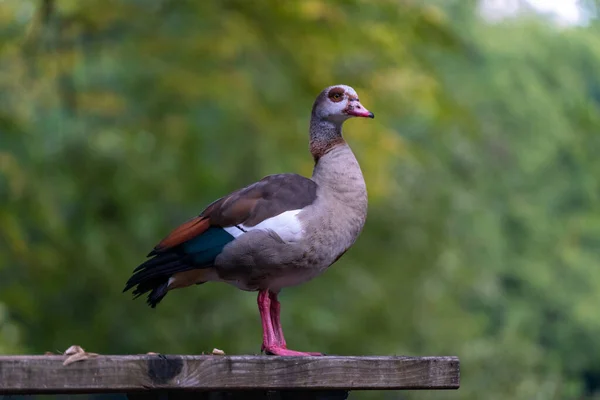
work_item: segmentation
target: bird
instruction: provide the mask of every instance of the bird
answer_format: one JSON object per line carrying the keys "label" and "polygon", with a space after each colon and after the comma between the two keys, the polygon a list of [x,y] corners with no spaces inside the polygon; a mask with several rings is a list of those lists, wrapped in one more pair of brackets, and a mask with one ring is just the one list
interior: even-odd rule
{"label": "bird", "polygon": [[313,104],[309,128],[309,148],[314,161],[312,176],[308,177],[293,173],[284,173],[269,175],[254,183],[233,192],[210,203],[201,213],[174,229],[156,245],[148,255],[148,259],[136,268],[126,283],[123,293],[133,288],[134,299],[148,292],[147,303],[153,308],[172,290],[209,282],[225,282],[245,291],[258,291],[257,302],[263,330],[261,351],[268,355],[285,356],[301,356],[322,355],[321,353],[296,351],[287,348],[280,320],[280,303],[277,296],[283,288],[300,285],[320,275],[339,259],[356,241],[363,229],[366,220],[368,204],[367,189],[359,163],[342,134],[342,123],[353,117],[374,118],[374,114],[362,105],[356,92],[352,87],[340,84],[327,87],[320,92]]}

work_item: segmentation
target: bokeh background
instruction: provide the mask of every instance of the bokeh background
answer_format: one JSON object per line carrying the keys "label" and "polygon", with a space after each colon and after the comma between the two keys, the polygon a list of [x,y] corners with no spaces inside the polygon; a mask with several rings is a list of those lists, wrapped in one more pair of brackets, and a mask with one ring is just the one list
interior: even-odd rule
{"label": "bokeh background", "polygon": [[[352,394],[359,398],[425,399],[600,399],[600,27],[594,1],[410,0],[201,1],[171,0],[0,0],[0,354],[59,352],[76,343],[93,352],[119,354],[154,352],[196,354],[218,348],[230,354],[259,353],[261,333],[255,295],[218,283],[171,292],[155,311],[121,291],[132,270],[170,229],[201,211],[212,200],[274,172],[312,173],[307,141],[309,112],[316,94],[326,86],[342,82],[353,86],[377,119],[348,121],[344,131],[362,166],[369,190],[370,209],[367,224],[355,247],[322,277],[282,293],[283,324],[291,348],[347,355],[458,355],[462,363],[462,388],[455,392],[376,393]],[[563,4],[557,15],[534,6]]]}

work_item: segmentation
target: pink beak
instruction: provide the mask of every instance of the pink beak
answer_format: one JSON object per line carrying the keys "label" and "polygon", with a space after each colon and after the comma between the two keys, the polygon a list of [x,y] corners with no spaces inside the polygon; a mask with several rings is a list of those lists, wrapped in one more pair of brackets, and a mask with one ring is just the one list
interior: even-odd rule
{"label": "pink beak", "polygon": [[360,102],[356,101],[350,101],[346,110],[347,114],[352,116],[370,118],[374,118],[374,114],[365,108]]}

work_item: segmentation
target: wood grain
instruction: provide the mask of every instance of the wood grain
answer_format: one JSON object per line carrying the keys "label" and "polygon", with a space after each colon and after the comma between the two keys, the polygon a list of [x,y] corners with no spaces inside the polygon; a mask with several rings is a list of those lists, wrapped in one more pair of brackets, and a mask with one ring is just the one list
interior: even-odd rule
{"label": "wood grain", "polygon": [[64,366],[65,356],[0,356],[0,394],[37,393],[57,393],[132,392],[152,389],[217,391],[236,390],[342,389],[347,390],[376,389],[458,389],[460,375],[458,357],[345,357],[335,356],[313,357],[235,356],[139,355],[119,356],[107,355],[80,361]]}

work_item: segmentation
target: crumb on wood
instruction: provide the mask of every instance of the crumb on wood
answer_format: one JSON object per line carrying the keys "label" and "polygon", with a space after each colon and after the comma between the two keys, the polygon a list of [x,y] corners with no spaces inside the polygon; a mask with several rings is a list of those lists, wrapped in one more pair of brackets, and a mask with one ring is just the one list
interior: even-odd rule
{"label": "crumb on wood", "polygon": [[86,352],[81,346],[75,345],[71,345],[63,354],[68,357],[64,360],[63,365],[66,366],[75,362],[85,360],[99,356],[97,353],[92,353]]}

